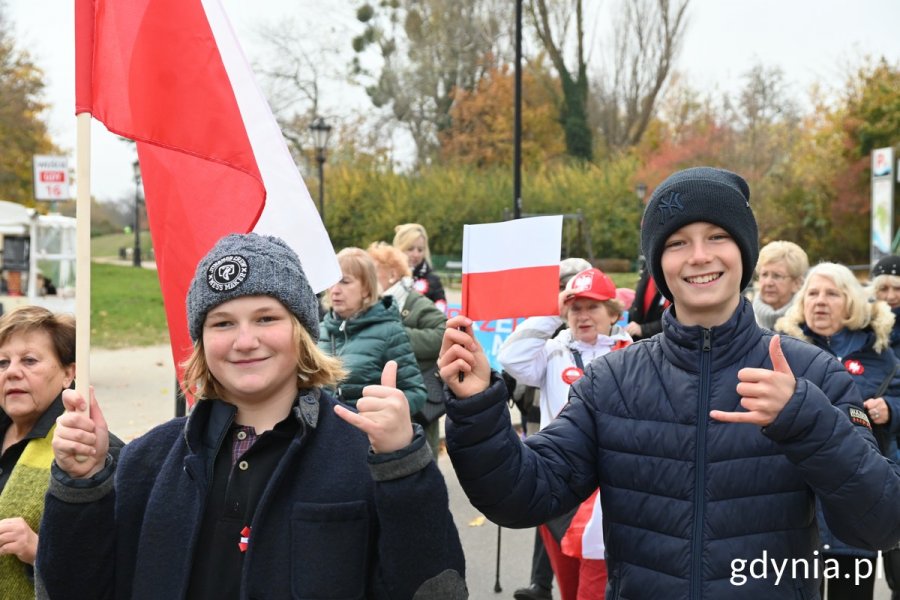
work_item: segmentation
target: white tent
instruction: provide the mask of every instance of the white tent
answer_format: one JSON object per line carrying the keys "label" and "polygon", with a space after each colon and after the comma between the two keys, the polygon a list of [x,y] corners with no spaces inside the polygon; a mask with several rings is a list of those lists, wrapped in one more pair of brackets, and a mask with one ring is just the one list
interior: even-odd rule
{"label": "white tent", "polygon": [[0,235],[27,235],[30,230],[33,215],[35,211],[20,204],[6,201],[0,201]]}
{"label": "white tent", "polygon": [[[13,202],[0,201],[0,236],[29,236],[29,264],[27,286],[27,297],[17,297],[22,300],[10,304],[27,302],[44,306],[55,311],[74,312],[74,282],[76,251],[76,222],[74,218],[57,215],[40,215],[35,210]],[[37,280],[39,268],[51,271],[56,279],[57,297],[40,297]],[[7,304],[13,298],[8,298],[3,304]]]}

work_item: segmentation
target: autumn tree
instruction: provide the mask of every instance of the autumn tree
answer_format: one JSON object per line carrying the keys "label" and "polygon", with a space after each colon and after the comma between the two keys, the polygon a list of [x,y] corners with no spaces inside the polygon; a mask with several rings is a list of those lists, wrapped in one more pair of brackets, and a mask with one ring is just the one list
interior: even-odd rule
{"label": "autumn tree", "polygon": [[12,35],[12,25],[0,4],[0,148],[0,198],[30,206],[34,206],[33,189],[33,154],[52,154],[60,152],[52,142],[42,117],[47,106],[41,99],[44,87],[42,72],[31,60],[27,53],[16,48]]}
{"label": "autumn tree", "polygon": [[789,158],[780,164],[768,179],[765,191],[754,192],[752,200],[757,213],[761,244],[780,239],[793,241],[805,249],[812,261],[832,260],[854,264],[853,257],[860,245],[851,241],[860,234],[856,226],[846,222],[835,221],[834,202],[836,195],[834,172],[843,170],[841,157],[845,141],[840,125],[842,109],[829,108],[823,99],[814,103],[815,109],[800,120],[797,134],[788,148],[783,149]]}
{"label": "autumn tree", "polygon": [[842,134],[841,154],[833,158],[830,180],[834,191],[832,216],[836,223],[841,223],[840,232],[848,236],[855,233],[852,238],[842,240],[845,246],[852,250],[857,262],[868,262],[871,174],[870,167],[872,150],[879,147],[898,147],[900,140],[900,64],[892,64],[882,58],[863,65],[846,80],[844,103],[833,113],[826,130],[834,135]]}
{"label": "autumn tree", "polygon": [[[357,10],[357,18],[364,30],[352,41],[357,55],[352,64],[357,78],[368,83],[366,90],[374,106],[388,108],[395,120],[406,128],[416,144],[419,165],[428,164],[438,149],[438,133],[450,126],[454,90],[473,90],[484,74],[501,60],[501,44],[507,7],[503,0],[383,0],[376,6],[365,0]],[[377,57],[378,67],[366,67],[365,53],[374,50]]]}
{"label": "autumn tree", "polygon": [[677,73],[668,93],[659,106],[658,116],[650,121],[640,142],[632,148],[632,154],[641,158],[642,165],[635,172],[636,181],[646,185],[651,191],[668,176],[678,170],[700,165],[730,167],[727,157],[733,154],[735,132],[728,124],[721,106],[708,94],[699,92]]}
{"label": "autumn tree", "polygon": [[758,64],[749,69],[743,76],[744,84],[734,100],[727,101],[725,118],[737,132],[731,159],[735,169],[739,169],[749,181],[759,181],[768,177],[789,159],[794,139],[798,134],[800,120],[799,111],[793,97],[793,93],[786,84],[783,71],[778,67],[768,68]]}
{"label": "autumn tree", "polygon": [[900,65],[892,65],[882,58],[873,64],[861,67],[853,78],[848,81],[847,104],[848,114],[847,133],[854,145],[849,149],[850,156],[868,159],[873,149],[900,145]]}
{"label": "autumn tree", "polygon": [[612,48],[606,56],[593,89],[600,132],[607,150],[620,150],[638,144],[655,114],[656,105],[673,68],[687,25],[686,12],[689,0],[629,0],[622,3],[613,26]]}
{"label": "autumn tree", "polygon": [[309,148],[310,138],[308,127],[315,117],[321,114],[322,89],[326,73],[335,71],[337,50],[329,46],[327,41],[317,40],[315,44],[311,43],[313,32],[302,33],[304,25],[293,20],[287,20],[277,24],[264,26],[260,32],[267,42],[267,57],[254,66],[265,86],[267,98],[293,156],[297,162]]}
{"label": "autumn tree", "polygon": [[[509,66],[490,70],[472,91],[457,89],[453,95],[454,103],[450,113],[451,125],[440,133],[442,160],[450,163],[471,165],[479,167],[508,166],[512,164],[513,150],[513,115],[511,100],[513,96],[514,79]],[[531,69],[523,72],[522,159],[524,164],[542,165],[565,154],[562,131],[557,119],[554,98],[549,89],[555,82],[549,81],[546,73],[536,75]]]}
{"label": "autumn tree", "polygon": [[[558,75],[561,88],[561,96],[558,101],[560,122],[564,132],[566,148],[569,155],[588,161],[593,158],[593,136],[588,119],[588,96],[589,86],[585,32],[585,18],[582,0],[566,0],[562,2],[543,0],[529,0],[528,9],[537,36]],[[566,59],[566,47],[573,47],[574,58]]]}

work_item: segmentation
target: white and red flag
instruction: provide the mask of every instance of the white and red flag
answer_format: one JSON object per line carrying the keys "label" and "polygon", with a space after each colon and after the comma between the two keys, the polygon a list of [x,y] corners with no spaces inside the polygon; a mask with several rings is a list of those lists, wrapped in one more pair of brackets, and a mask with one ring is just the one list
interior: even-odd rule
{"label": "white and red flag", "polygon": [[196,264],[224,234],[254,232],[282,237],[298,254],[314,291],[321,291],[341,277],[332,245],[270,109],[256,83],[219,0],[76,0],[76,113],[90,113],[114,133],[136,140],[153,242],[176,365],[191,352],[184,301]]}
{"label": "white and red flag", "polygon": [[559,267],[563,216],[544,216],[496,223],[464,226],[462,272],[462,313],[474,320],[488,320],[506,318],[558,315]]}

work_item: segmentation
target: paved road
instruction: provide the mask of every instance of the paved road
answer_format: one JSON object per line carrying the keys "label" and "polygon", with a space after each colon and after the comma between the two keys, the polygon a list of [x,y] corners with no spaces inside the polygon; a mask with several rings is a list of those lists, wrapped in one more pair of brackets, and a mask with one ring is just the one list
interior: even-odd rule
{"label": "paved road", "polygon": [[[98,400],[112,431],[128,442],[174,415],[174,368],[169,346],[156,346],[145,348],[113,351],[96,349],[92,352],[91,364],[92,380]],[[467,561],[467,580],[472,600],[510,599],[514,589],[528,583],[534,530],[502,530],[499,577],[502,592],[494,593],[497,571],[497,526],[488,521],[468,502],[457,481],[448,457],[443,453],[438,462],[448,484],[451,507],[461,538]],[[884,581],[878,581],[875,600],[889,600],[890,594]]]}

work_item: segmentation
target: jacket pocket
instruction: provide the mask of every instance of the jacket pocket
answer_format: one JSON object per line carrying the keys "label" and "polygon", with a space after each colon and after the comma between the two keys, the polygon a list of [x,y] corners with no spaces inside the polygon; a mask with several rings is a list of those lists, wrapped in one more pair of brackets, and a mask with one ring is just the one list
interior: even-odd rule
{"label": "jacket pocket", "polygon": [[300,600],[354,600],[364,598],[368,568],[369,526],[368,508],[365,500],[334,504],[298,503],[294,505],[291,521],[291,581],[293,598]]}

